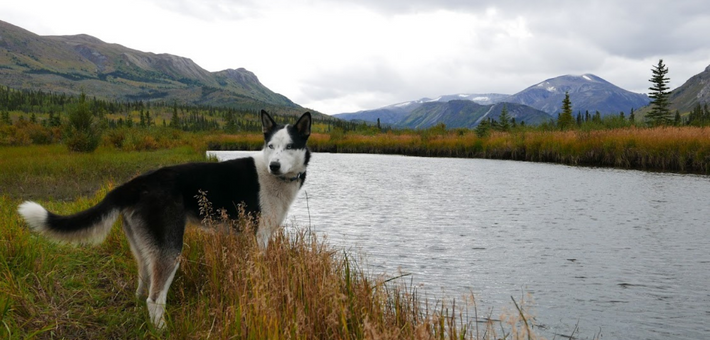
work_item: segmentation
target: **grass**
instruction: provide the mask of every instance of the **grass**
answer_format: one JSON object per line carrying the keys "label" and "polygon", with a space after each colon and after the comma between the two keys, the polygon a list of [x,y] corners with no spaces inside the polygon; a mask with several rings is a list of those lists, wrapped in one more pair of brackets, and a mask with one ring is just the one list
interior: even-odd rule
{"label": "grass", "polygon": [[189,147],[182,147],[143,152],[117,150],[103,146],[93,153],[76,153],[68,151],[64,145],[32,145],[21,147],[0,147],[0,193],[13,197],[19,197],[27,199],[50,198],[64,200],[70,200],[83,195],[91,195],[108,182],[121,183],[146,171],[167,165],[195,161],[205,161],[204,154]]}
{"label": "grass", "polygon": [[[466,315],[460,303],[438,301],[432,305],[413,288],[383,276],[370,274],[354,260],[355,256],[334,248],[308,232],[278,233],[265,254],[258,251],[252,234],[209,233],[190,226],[186,233],[180,269],[169,292],[167,311],[168,327],[160,332],[150,325],[145,303],[134,298],[137,270],[121,228],[115,226],[105,242],[95,247],[77,247],[55,244],[29,232],[16,212],[17,205],[28,195],[21,185],[5,180],[10,191],[0,194],[0,339],[48,338],[106,338],[203,339],[207,338],[274,339],[535,339],[524,304],[498,321]],[[23,147],[16,149],[0,149],[4,161],[7,155],[13,155],[12,167],[0,167],[2,178],[17,176],[11,172],[23,172],[24,176],[15,178],[35,183],[69,180],[67,164],[77,161],[92,166],[97,176],[83,172],[73,176],[100,188],[97,192],[64,200],[51,198],[55,191],[51,188],[34,192],[38,201],[54,212],[66,214],[90,207],[101,199],[119,177],[132,175],[149,158],[165,156],[164,162],[176,162],[184,157],[195,160],[201,153],[182,149],[124,154],[118,151],[101,151],[93,157],[79,154],[64,154],[50,147]],[[52,165],[39,166],[41,158],[26,155],[41,152],[57,153]],[[117,172],[105,174],[102,169],[113,168],[113,158],[120,159]],[[13,160],[24,155],[26,160]]]}
{"label": "grass", "polygon": [[[366,135],[337,132],[329,134],[314,133],[309,141],[310,148],[317,152],[399,154],[415,156],[505,159],[526,161],[559,163],[563,164],[691,173],[710,174],[710,127],[697,127],[687,126],[646,128],[628,127],[615,129],[554,131],[523,129],[506,132],[494,132],[487,136],[478,136],[474,131],[464,130],[443,131],[438,133],[413,132],[385,133]],[[236,135],[232,136],[212,136],[209,142],[210,148],[220,150],[250,149],[255,150],[261,147],[258,135]]]}

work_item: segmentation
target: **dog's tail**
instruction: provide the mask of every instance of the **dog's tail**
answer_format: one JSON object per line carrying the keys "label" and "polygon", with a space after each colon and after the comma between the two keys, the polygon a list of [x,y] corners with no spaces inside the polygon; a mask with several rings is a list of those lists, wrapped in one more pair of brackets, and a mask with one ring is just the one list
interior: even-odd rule
{"label": "dog's tail", "polygon": [[100,244],[106,237],[110,231],[121,210],[119,206],[115,203],[110,192],[100,203],[86,210],[71,215],[65,216],[58,215],[50,212],[37,203],[31,201],[27,201],[19,205],[18,210],[33,231],[37,232],[44,235],[53,240],[62,242],[86,244]]}

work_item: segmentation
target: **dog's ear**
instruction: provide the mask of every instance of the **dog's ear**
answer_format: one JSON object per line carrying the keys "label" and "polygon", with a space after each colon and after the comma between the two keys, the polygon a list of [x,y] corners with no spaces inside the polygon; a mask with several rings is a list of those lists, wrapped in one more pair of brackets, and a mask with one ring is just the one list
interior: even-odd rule
{"label": "dog's ear", "polygon": [[265,110],[261,110],[262,131],[266,134],[273,130],[276,125],[275,121],[272,118]]}
{"label": "dog's ear", "polygon": [[311,132],[311,127],[312,119],[311,114],[310,112],[306,112],[301,116],[295,124],[295,126],[300,135],[306,138],[310,136]]}

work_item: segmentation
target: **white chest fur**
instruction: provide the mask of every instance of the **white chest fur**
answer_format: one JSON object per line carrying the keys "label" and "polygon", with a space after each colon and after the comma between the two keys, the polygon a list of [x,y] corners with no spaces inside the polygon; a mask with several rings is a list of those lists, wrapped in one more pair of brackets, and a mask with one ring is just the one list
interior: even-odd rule
{"label": "white chest fur", "polygon": [[273,231],[280,227],[284,220],[292,203],[295,199],[301,186],[300,181],[285,181],[269,173],[266,162],[260,153],[253,157],[256,165],[260,189],[259,192],[259,203],[261,212],[257,234],[257,240],[260,247],[265,250],[268,245],[268,241]]}

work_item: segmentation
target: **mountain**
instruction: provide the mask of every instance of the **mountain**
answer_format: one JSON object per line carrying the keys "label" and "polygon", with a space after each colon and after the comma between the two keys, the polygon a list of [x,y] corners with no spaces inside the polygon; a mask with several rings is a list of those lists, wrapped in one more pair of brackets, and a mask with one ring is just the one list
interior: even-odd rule
{"label": "mountain", "polygon": [[226,106],[248,109],[266,108],[295,113],[303,109],[284,96],[273,92],[263,85],[253,73],[243,68],[212,72],[207,71],[188,58],[167,54],[157,54],[135,50],[116,44],[107,43],[89,35],[57,36],[40,36],[0,20],[0,84],[19,89],[28,89],[77,94],[84,91],[87,95],[116,100],[159,100],[193,104]]}
{"label": "mountain", "polygon": [[624,112],[628,113],[632,108],[637,109],[647,105],[651,100],[644,94],[634,93],[620,88],[593,74],[586,74],[579,76],[565,75],[549,79],[529,87],[507,98],[508,102],[527,105],[546,112],[554,116],[561,111],[562,101],[568,91],[574,113],[588,111],[593,114],[596,110],[600,112],[602,116]]}
{"label": "mountain", "polygon": [[486,105],[482,105],[469,100],[453,100],[446,102],[430,102],[424,103],[416,109],[404,119],[396,124],[397,126],[411,128],[427,128],[442,123],[451,128],[471,128],[477,126],[483,119],[492,118],[498,120],[504,106],[507,107],[510,117],[514,118],[519,123],[524,122],[527,124],[538,124],[551,119],[552,117],[546,113],[524,105],[511,103],[501,103]]}
{"label": "mountain", "polygon": [[[600,112],[603,116],[638,109],[649,104],[650,100],[645,94],[638,94],[620,88],[593,74],[585,74],[580,76],[566,75],[552,78],[531,86],[513,95],[497,94],[458,94],[441,96],[435,99],[424,98],[419,100],[396,104],[377,109],[335,115],[335,117],[347,120],[359,120],[375,122],[379,117],[382,123],[403,127],[427,127],[442,122],[449,127],[477,126],[481,116],[497,118],[502,107],[501,103],[507,103],[509,109],[518,122],[524,121],[528,124],[536,124],[553,118],[560,112],[565,93],[569,93],[574,112]],[[472,102],[477,105],[465,105],[459,101]],[[488,109],[494,110],[486,113]],[[452,102],[457,103],[446,105]]]}
{"label": "mountain", "polygon": [[679,111],[683,113],[691,111],[698,104],[704,105],[710,103],[710,64],[704,71],[692,77],[679,87],[673,90],[670,95],[670,108],[672,112]]}
{"label": "mountain", "polygon": [[339,113],[332,116],[349,121],[355,120],[371,122],[376,122],[378,118],[382,124],[396,125],[421,106],[428,103],[436,103],[434,102],[445,103],[454,100],[469,100],[479,104],[491,104],[498,103],[510,95],[489,93],[491,94],[457,94],[440,96],[434,99],[424,98],[418,100],[399,103],[372,110],[366,110],[350,113]]}

